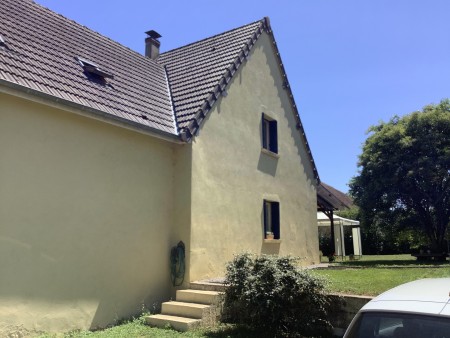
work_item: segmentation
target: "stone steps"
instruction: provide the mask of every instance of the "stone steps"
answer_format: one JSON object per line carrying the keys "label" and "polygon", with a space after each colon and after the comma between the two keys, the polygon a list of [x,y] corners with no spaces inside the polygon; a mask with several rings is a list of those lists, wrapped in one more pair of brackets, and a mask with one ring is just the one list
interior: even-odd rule
{"label": "stone steps", "polygon": [[151,326],[159,327],[163,328],[169,325],[174,329],[178,331],[187,331],[199,327],[201,323],[200,319],[195,319],[175,316],[159,314],[148,316],[146,318],[146,323]]}
{"label": "stone steps", "polygon": [[190,290],[177,290],[177,301],[190,303],[207,304],[209,305],[217,303],[217,298],[220,293],[216,291],[209,291],[189,289]]}
{"label": "stone steps", "polygon": [[162,304],[162,313],[177,316],[190,318],[201,319],[206,315],[209,310],[211,306],[210,305],[191,303],[175,301],[169,301],[171,302],[166,302]]}
{"label": "stone steps", "polygon": [[222,292],[187,289],[189,290],[178,290],[176,294],[176,301],[163,302],[161,310],[161,314],[147,316],[146,321],[148,325],[159,327],[165,327],[169,325],[176,330],[181,331],[186,331],[203,326],[212,326],[217,323],[218,318],[220,314],[220,309]]}

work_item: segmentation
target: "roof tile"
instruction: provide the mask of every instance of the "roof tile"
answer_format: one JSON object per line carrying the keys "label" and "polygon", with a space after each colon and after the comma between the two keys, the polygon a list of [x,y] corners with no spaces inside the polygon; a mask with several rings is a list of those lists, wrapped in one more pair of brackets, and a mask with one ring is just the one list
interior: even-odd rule
{"label": "roof tile", "polygon": [[[93,109],[132,124],[139,124],[188,141],[196,131],[205,115],[215,103],[221,93],[238,69],[260,35],[265,31],[274,39],[267,18],[161,54],[156,61],[137,53],[83,26],[29,0],[0,0],[0,32],[6,43],[6,47],[0,47],[0,81],[17,85],[88,108]],[[113,75],[113,79],[96,78],[84,70],[76,58],[86,59]],[[297,126],[303,138],[315,172],[316,170],[291,92],[288,86],[292,106],[297,119]],[[286,76],[280,59],[280,70]],[[275,52],[279,59],[279,55],[274,41]]]}
{"label": "roof tile", "polygon": [[190,123],[194,123],[196,119],[196,115],[202,106],[233,64],[239,52],[244,49],[251,36],[263,25],[263,21],[261,20],[229,31],[161,54],[157,61],[165,65],[171,88],[172,98],[173,100],[179,129],[186,129]]}
{"label": "roof tile", "polygon": [[[0,5],[0,30],[5,38],[8,48],[0,51],[0,79],[10,82],[88,107],[102,111],[133,122],[141,123],[143,119],[135,117],[144,114],[153,120],[152,127],[177,136],[171,102],[168,93],[165,70],[163,66],[93,31],[47,9],[29,0],[18,1],[14,0],[1,0]],[[98,64],[101,68],[113,72],[114,80],[108,80],[104,83],[94,82],[83,73],[83,69],[77,62],[76,57],[82,57]]]}

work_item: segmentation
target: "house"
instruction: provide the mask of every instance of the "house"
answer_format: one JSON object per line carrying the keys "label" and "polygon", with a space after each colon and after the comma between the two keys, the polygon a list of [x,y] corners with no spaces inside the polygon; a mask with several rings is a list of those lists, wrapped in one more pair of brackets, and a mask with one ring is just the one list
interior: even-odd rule
{"label": "house", "polygon": [[154,31],[147,32],[145,55],[141,55],[91,30],[28,0],[1,0],[0,8],[0,335],[10,332],[57,331],[103,327],[171,297],[174,291],[170,270],[170,251],[179,242],[184,242],[186,267],[182,287],[191,281],[224,275],[225,263],[236,253],[246,251],[304,257],[303,264],[311,264],[319,261],[316,211],[318,175],[268,18],[263,19],[212,37],[160,54],[160,35]]}

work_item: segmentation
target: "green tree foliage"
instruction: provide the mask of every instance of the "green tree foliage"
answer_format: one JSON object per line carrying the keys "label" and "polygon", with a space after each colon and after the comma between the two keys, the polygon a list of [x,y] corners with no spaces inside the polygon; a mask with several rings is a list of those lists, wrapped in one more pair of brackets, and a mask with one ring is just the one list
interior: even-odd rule
{"label": "green tree foliage", "polygon": [[229,285],[225,294],[224,319],[233,323],[244,324],[261,331],[267,337],[285,336],[290,337],[324,337],[329,336],[330,325],[327,319],[327,310],[330,303],[329,297],[325,293],[325,284],[323,280],[297,268],[295,259],[291,257],[280,257],[267,255],[257,256],[246,254],[237,255],[227,266],[226,281]]}
{"label": "green tree foliage", "polygon": [[[412,251],[417,251],[421,246],[426,246],[428,242],[422,232],[410,227],[407,226],[414,221],[408,221],[402,218],[397,219],[394,217],[386,218],[384,212],[371,219],[364,217],[363,213],[358,206],[354,205],[349,209],[342,210],[335,212],[339,216],[360,221],[362,246],[364,254],[393,254],[408,253]],[[353,244],[348,234],[345,239],[346,243],[346,252],[351,252]],[[351,230],[344,227],[344,231]]]}
{"label": "green tree foliage", "polygon": [[450,222],[450,100],[443,100],[440,104],[427,106],[420,112],[415,112],[400,118],[395,116],[387,123],[381,123],[369,129],[369,135],[363,147],[363,151],[359,158],[359,175],[353,178],[350,184],[350,192],[360,209],[360,215],[363,222],[372,224],[372,228],[380,230],[385,234],[394,233],[400,229],[417,229],[428,237],[432,250],[436,252],[442,252],[447,250],[445,242],[446,231]]}

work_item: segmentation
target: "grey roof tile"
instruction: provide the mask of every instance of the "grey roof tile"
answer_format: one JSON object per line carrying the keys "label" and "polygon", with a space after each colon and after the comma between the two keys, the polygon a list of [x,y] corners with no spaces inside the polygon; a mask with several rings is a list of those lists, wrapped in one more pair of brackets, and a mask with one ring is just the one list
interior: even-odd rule
{"label": "grey roof tile", "polygon": [[216,92],[220,81],[228,82],[232,76],[225,76],[230,68],[234,68],[234,64],[239,53],[244,50],[248,50],[248,43],[254,34],[261,34],[264,24],[264,19],[249,24],[209,38],[163,53],[159,56],[158,61],[166,67],[176,116],[179,129],[190,137],[199,125],[198,116],[205,113],[202,108],[208,102],[214,104],[214,100],[209,97]]}
{"label": "grey roof tile", "polygon": [[[271,36],[283,76],[287,79],[267,18],[249,24],[229,31],[161,54],[157,60],[147,58],[83,26],[29,0],[0,0],[0,33],[5,40],[7,47],[0,47],[0,81],[21,86],[63,100],[68,104],[83,106],[132,124],[141,125],[189,141],[235,73],[261,34],[265,31]],[[113,75],[114,79],[96,80],[86,74],[78,61],[79,57],[92,62]],[[297,120],[297,126],[304,140],[314,171],[317,173],[290,88],[287,88]]]}
{"label": "grey roof tile", "polygon": [[287,78],[268,18],[260,20],[215,36],[161,54],[157,61],[165,65],[170,86],[179,131],[183,139],[188,140],[195,134],[205,117],[217,100],[220,94],[229,82],[248,54],[261,34],[265,31],[273,41],[274,52],[278,59],[279,65],[286,82],[286,87],[297,122],[297,127],[305,145],[316,180],[320,182],[317,170],[309,146]]}
{"label": "grey roof tile", "polygon": [[[46,94],[110,114],[118,118],[145,125],[173,135],[177,135],[171,100],[168,93],[166,74],[163,66],[93,31],[47,9],[29,0],[1,0],[0,5],[0,33],[5,39],[7,47],[0,50],[0,79],[33,89]],[[115,79],[107,79],[104,83],[94,82],[84,74],[83,69],[75,58],[81,57],[97,64],[102,68],[113,73]],[[148,120],[143,119],[141,115],[147,116]]]}

